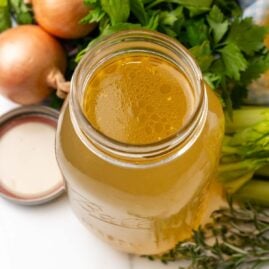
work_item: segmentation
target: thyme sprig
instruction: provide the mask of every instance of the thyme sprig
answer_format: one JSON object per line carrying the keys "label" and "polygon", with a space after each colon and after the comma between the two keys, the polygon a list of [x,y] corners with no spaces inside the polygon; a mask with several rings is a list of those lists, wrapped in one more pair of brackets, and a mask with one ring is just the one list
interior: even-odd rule
{"label": "thyme sprig", "polygon": [[249,269],[268,268],[269,264],[269,209],[262,208],[254,205],[248,204],[240,207],[236,207],[231,204],[229,208],[225,208],[215,211],[212,215],[212,222],[204,227],[194,231],[192,240],[179,243],[173,249],[161,256],[150,256],[149,259],[161,259],[162,262],[166,263],[173,261],[185,259],[190,261],[190,266],[179,268],[198,269]]}

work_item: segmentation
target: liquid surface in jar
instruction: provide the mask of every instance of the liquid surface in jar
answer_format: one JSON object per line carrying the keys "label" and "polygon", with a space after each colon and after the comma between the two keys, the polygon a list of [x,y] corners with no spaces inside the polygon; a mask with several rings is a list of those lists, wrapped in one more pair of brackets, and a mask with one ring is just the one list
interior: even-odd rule
{"label": "liquid surface in jar", "polygon": [[187,78],[176,66],[157,56],[138,54],[129,56],[118,56],[108,61],[105,65],[101,65],[93,74],[85,90],[83,107],[85,115],[94,128],[105,135],[113,139],[125,143],[139,145],[155,143],[176,134],[188,121],[194,109],[193,98],[193,90]]}

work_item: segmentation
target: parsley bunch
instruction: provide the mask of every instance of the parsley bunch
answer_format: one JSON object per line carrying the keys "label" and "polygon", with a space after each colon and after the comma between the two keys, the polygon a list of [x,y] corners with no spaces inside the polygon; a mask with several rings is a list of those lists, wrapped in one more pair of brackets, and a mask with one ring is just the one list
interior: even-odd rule
{"label": "parsley bunch", "polygon": [[[246,89],[248,84],[269,68],[269,54],[263,43],[264,38],[267,32],[266,28],[254,24],[251,18],[243,18],[241,8],[235,0],[84,0],[85,4],[89,5],[93,8],[88,15],[83,19],[82,23],[90,23],[97,22],[99,26],[95,36],[96,38],[122,30],[144,28],[161,32],[175,38],[188,48],[196,59],[204,75],[204,79],[211,87],[217,91],[222,98],[224,105],[230,113],[233,107],[240,106],[247,93]],[[89,47],[78,54],[78,61]]]}

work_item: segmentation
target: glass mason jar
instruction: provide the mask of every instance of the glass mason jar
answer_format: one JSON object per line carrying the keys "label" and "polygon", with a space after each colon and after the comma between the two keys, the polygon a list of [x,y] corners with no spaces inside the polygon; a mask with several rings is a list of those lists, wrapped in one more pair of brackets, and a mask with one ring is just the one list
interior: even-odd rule
{"label": "glass mason jar", "polygon": [[[192,230],[198,227],[200,223],[207,204],[208,189],[211,181],[215,176],[224,129],[224,124],[222,108],[218,99],[212,91],[203,82],[201,73],[196,63],[185,48],[176,41],[164,35],[154,32],[139,30],[121,32],[110,36],[94,44],[78,65],[72,79],[71,92],[62,110],[58,125],[56,144],[56,152],[59,165],[66,181],[66,186],[69,199],[74,212],[86,227],[115,248],[131,253],[142,254],[155,254],[163,252],[173,247],[177,242],[190,236]],[[98,131],[91,125],[84,115],[82,106],[85,88],[95,70],[110,59],[118,55],[129,54],[136,52],[156,55],[174,64],[186,75],[194,91],[194,111],[188,122],[174,135],[168,138],[149,145],[137,146],[114,141]]]}

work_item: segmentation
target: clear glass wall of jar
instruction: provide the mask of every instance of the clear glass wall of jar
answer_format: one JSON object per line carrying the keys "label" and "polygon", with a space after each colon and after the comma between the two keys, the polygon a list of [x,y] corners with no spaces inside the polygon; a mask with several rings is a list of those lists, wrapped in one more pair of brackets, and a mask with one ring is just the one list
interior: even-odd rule
{"label": "clear glass wall of jar", "polygon": [[[186,49],[176,41],[158,33],[146,31],[125,31],[111,36],[94,44],[78,66],[73,77],[70,97],[66,101],[59,120],[56,144],[56,151],[58,162],[66,181],[67,191],[74,212],[86,227],[112,246],[126,252],[140,254],[155,254],[163,252],[173,247],[177,242],[190,236],[192,229],[198,228],[206,206],[209,184],[215,175],[223,133],[223,115],[220,102],[211,89],[205,86],[199,68]],[[150,145],[138,146],[115,142],[94,129],[84,116],[82,109],[83,94],[88,81],[98,67],[110,59],[120,54],[130,54],[140,52],[146,54],[155,54],[176,65],[188,78],[194,90],[195,107],[193,115],[184,128],[168,139]]]}

